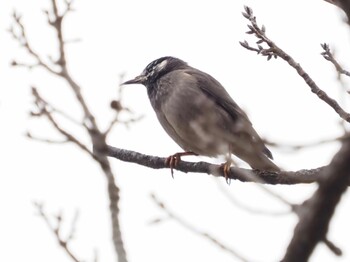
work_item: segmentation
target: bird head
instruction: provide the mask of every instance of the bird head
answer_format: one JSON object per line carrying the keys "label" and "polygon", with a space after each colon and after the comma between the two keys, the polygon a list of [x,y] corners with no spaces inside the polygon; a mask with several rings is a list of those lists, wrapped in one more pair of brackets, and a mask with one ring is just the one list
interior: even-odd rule
{"label": "bird head", "polygon": [[161,77],[169,72],[187,67],[187,63],[179,59],[174,57],[166,56],[155,60],[148,64],[141,74],[133,79],[127,81],[123,83],[123,85],[132,84],[142,84],[148,87],[153,84]]}

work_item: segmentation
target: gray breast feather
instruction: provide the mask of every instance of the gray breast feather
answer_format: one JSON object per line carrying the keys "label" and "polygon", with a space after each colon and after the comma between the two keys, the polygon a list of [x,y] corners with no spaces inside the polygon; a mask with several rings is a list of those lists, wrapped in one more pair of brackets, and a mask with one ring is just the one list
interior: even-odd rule
{"label": "gray breast feather", "polygon": [[160,89],[164,80],[167,84],[171,83],[171,88],[165,97],[163,96],[160,109],[157,113],[159,120],[163,119],[162,123],[163,127],[168,133],[184,150],[195,152],[199,154],[216,156],[218,152],[208,152],[207,148],[212,147],[208,144],[214,143],[212,137],[206,138],[201,134],[206,134],[205,130],[201,130],[212,124],[207,117],[203,118],[203,112],[207,112],[207,108],[212,108],[213,104],[198,88],[193,88],[196,84],[196,80],[191,76],[179,70],[178,71],[174,71],[163,77],[159,84]]}

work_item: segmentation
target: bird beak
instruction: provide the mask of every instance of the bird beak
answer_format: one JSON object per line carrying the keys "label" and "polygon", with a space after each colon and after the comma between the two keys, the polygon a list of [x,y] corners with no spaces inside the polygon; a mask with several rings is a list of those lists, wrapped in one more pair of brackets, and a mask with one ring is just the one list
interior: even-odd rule
{"label": "bird beak", "polygon": [[123,83],[122,84],[122,85],[135,84],[144,84],[147,79],[148,78],[144,75],[140,75],[138,76],[133,79],[127,81]]}

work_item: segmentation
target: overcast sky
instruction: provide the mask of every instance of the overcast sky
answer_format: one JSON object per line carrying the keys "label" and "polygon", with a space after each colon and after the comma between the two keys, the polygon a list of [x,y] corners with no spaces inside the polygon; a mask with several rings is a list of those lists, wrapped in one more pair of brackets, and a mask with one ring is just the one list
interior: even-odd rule
{"label": "overcast sky", "polygon": [[[222,83],[234,99],[248,114],[259,134],[272,141],[288,144],[309,143],[342,135],[338,117],[330,107],[316,97],[293,69],[280,59],[269,61],[241,47],[238,41],[256,39],[245,34],[247,22],[241,14],[244,4],[252,7],[259,23],[266,26],[268,36],[300,63],[321,88],[349,109],[349,99],[341,96],[341,88],[332,65],[322,58],[320,43],[328,42],[335,51],[340,62],[349,67],[349,28],[343,23],[341,14],[336,8],[320,0],[300,1],[242,1],[184,1],[137,0],[121,1],[79,1],[74,4],[76,12],[69,15],[64,25],[67,40],[80,39],[67,47],[69,68],[76,81],[83,87],[83,92],[101,127],[106,127],[113,115],[109,107],[110,101],[116,98],[120,74],[125,73],[126,80],[136,76],[154,59],[167,55],[179,57],[195,67],[209,73]],[[12,60],[29,61],[25,53],[6,31],[11,24],[11,14],[15,8],[22,15],[29,39],[37,52],[45,57],[56,52],[56,44],[53,31],[48,27],[42,10],[49,6],[50,1],[5,0],[0,2],[0,73],[0,118],[2,125],[0,132],[0,205],[1,209],[0,230],[0,261],[69,261],[42,220],[37,216],[32,203],[37,200],[44,203],[49,214],[63,211],[69,223],[78,208],[80,213],[72,249],[80,258],[90,262],[96,249],[101,261],[114,261],[105,180],[98,166],[86,155],[72,145],[49,145],[28,140],[24,135],[28,130],[41,137],[61,138],[46,122],[29,118],[28,112],[33,108],[29,86],[35,85],[46,99],[78,118],[80,113],[71,92],[63,82],[40,69],[29,70],[9,67]],[[155,225],[149,225],[150,220],[165,216],[148,197],[153,192],[173,210],[201,230],[207,231],[251,261],[276,261],[282,257],[291,237],[297,219],[294,215],[276,216],[252,215],[229,202],[220,191],[217,181],[236,199],[249,206],[268,211],[287,211],[287,207],[264,192],[256,185],[232,181],[231,185],[226,185],[223,179],[215,179],[202,174],[183,174],[175,171],[175,179],[171,178],[169,170],[155,170],[111,159],[121,191],[121,223],[127,251],[131,261],[237,261],[233,257],[183,228],[174,221],[168,221]],[[108,140],[111,145],[157,156],[168,156],[181,150],[161,128],[149,103],[144,86],[127,86],[123,93],[123,103],[134,112],[135,116],[144,115],[142,120],[128,127],[117,125]],[[326,145],[294,152],[271,148],[277,164],[288,171],[327,165],[340,145],[332,143]],[[346,228],[350,218],[348,193],[343,198],[331,225],[329,236],[344,252],[344,256],[336,261],[349,261],[350,237]],[[268,186],[293,203],[300,203],[313,193],[315,185]],[[336,259],[326,247],[319,245],[310,261],[332,261]],[[189,157],[191,161],[205,160],[214,162],[221,160]],[[84,134],[77,133],[84,141],[88,141]],[[344,79],[345,86],[350,83]]]}

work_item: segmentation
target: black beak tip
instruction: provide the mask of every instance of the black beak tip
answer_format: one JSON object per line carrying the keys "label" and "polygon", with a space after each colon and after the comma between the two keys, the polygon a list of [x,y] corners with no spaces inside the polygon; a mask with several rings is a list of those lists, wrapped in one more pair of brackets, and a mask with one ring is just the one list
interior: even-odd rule
{"label": "black beak tip", "polygon": [[143,84],[145,80],[145,77],[142,75],[136,77],[135,78],[122,83],[121,85],[137,84]]}
{"label": "black beak tip", "polygon": [[121,84],[121,85],[125,85],[132,84],[134,83],[134,79],[126,81],[122,83]]}

